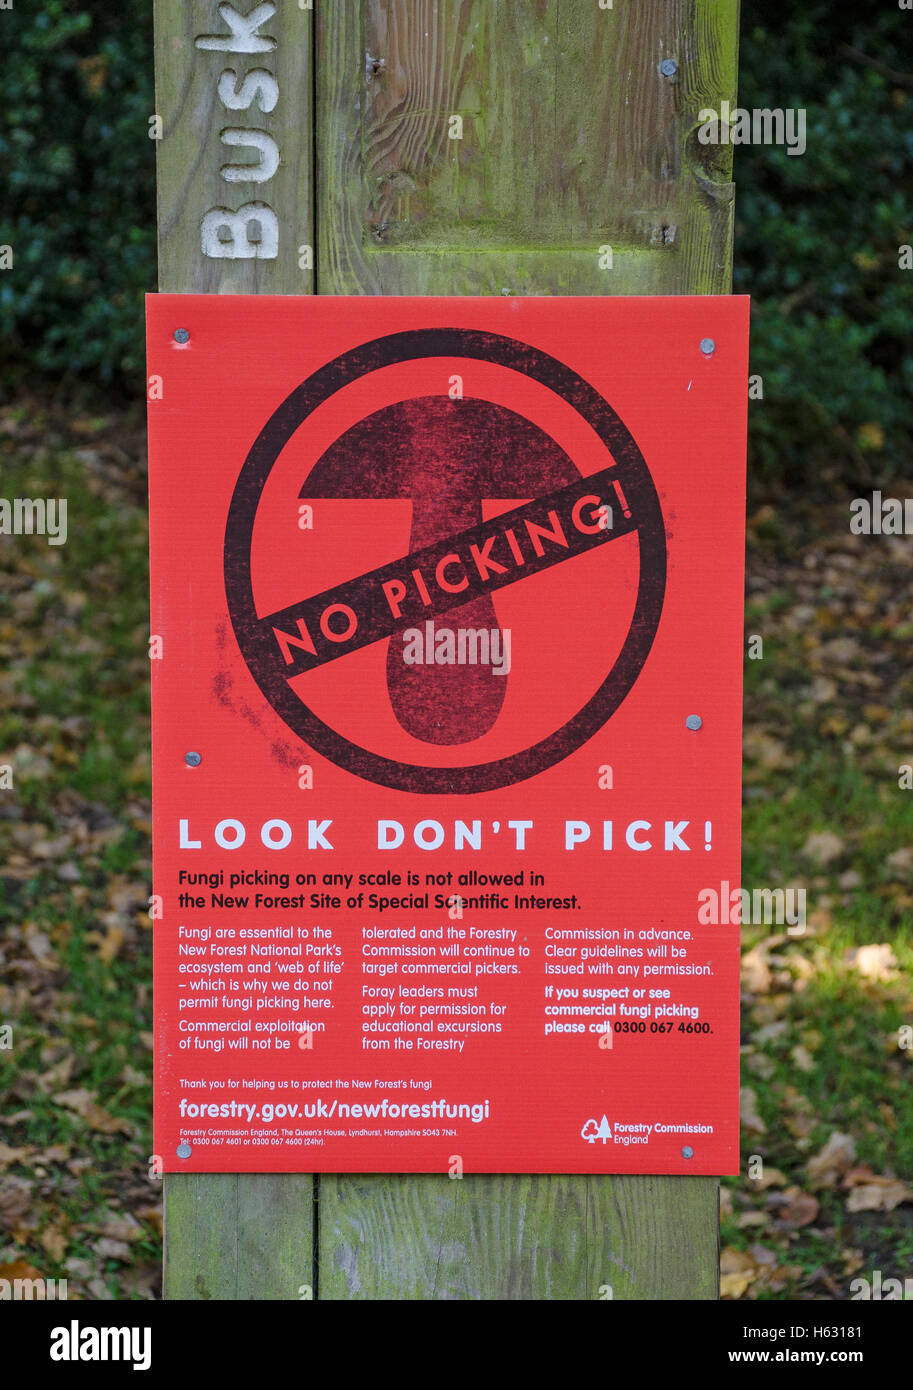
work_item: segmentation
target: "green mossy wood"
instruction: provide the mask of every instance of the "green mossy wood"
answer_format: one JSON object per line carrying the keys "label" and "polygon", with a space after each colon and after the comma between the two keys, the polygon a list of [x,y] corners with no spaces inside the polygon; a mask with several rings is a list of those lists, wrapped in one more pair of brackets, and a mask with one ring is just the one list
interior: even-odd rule
{"label": "green mossy wood", "polygon": [[[738,0],[615,0],[612,9],[588,0],[315,0],[313,10],[284,0],[256,32],[276,40],[268,52],[236,54],[197,48],[196,37],[229,33],[214,0],[155,0],[157,111],[164,123],[158,166],[160,288],[164,291],[359,294],[653,294],[729,292],[732,260],[731,147],[704,146],[697,140],[698,112],[736,99]],[[469,1176],[456,1181],[442,1176],[182,1175],[166,1179],[166,1297],[182,1299],[629,1299],[713,1299],[718,1293],[718,1182],[709,1178],[554,1176]],[[208,209],[266,202],[278,220],[278,254],[272,259],[213,258],[202,255],[200,224]],[[257,150],[228,148],[219,137],[232,126],[267,132],[279,146],[280,164],[267,181],[227,183],[219,169],[259,158]],[[217,91],[223,69],[271,72],[280,90],[274,109],[226,111]]]}

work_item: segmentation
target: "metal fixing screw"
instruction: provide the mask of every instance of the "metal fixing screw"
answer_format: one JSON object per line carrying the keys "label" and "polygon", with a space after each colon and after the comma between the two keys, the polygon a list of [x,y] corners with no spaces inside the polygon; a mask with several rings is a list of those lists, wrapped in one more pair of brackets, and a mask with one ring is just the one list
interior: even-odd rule
{"label": "metal fixing screw", "polygon": [[190,767],[195,767],[200,765],[202,761],[202,756],[198,752],[190,751],[185,754],[185,763]]}
{"label": "metal fixing screw", "polygon": [[700,343],[700,349],[703,355],[710,356],[715,352],[715,341],[710,338],[703,338]]}
{"label": "metal fixing screw", "polygon": [[675,75],[677,71],[677,62],[673,59],[666,59],[661,62],[660,68],[662,75],[666,77],[671,77]]}
{"label": "metal fixing screw", "polygon": [[688,715],[685,722],[687,728],[692,731],[698,731],[702,726],[702,718],[698,715]]}
{"label": "metal fixing screw", "polygon": [[186,328],[177,328],[174,332],[173,336],[176,343],[185,344],[189,341],[190,333]]}
{"label": "metal fixing screw", "polygon": [[180,1159],[184,1160],[190,1157],[192,1152],[192,1148],[186,1141],[182,1141],[179,1145],[176,1150],[177,1155]]}
{"label": "metal fixing screw", "polygon": [[682,1156],[686,1159],[691,1159],[694,1155],[694,1151],[691,1146],[685,1145],[682,1149]]}

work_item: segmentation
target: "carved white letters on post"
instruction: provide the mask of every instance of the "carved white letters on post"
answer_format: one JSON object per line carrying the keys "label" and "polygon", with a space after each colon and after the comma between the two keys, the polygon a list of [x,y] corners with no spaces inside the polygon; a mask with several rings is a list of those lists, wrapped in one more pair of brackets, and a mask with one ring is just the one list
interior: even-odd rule
{"label": "carved white letters on post", "polygon": [[[279,225],[277,215],[266,202],[248,202],[236,211],[225,207],[211,208],[201,219],[201,249],[203,255],[212,258],[245,259],[275,259],[278,254]],[[277,48],[276,38],[258,32],[261,25],[275,15],[277,7],[273,0],[265,0],[246,15],[239,13],[232,3],[221,3],[217,12],[230,32],[220,35],[199,35],[195,40],[196,49],[223,53],[250,54],[272,52]],[[276,172],[280,163],[280,151],[274,136],[263,130],[232,127],[221,131],[220,140],[225,145],[256,150],[259,156],[257,163],[229,163],[221,166],[221,176],[228,183],[248,183],[265,184]],[[256,68],[241,74],[234,68],[224,68],[217,78],[218,95],[224,107],[232,111],[248,111],[255,102],[263,114],[271,113],[279,102],[279,86],[276,77],[265,68]]]}
{"label": "carved white letters on post", "polygon": [[[245,259],[274,259],[278,253],[278,237],[279,229],[277,216],[266,203],[246,203],[236,212],[226,208],[211,209],[201,220],[202,253],[212,258]],[[259,230],[259,239],[250,236],[253,226]],[[228,233],[229,239],[221,239],[224,232]]]}
{"label": "carved white letters on post", "polygon": [[254,148],[260,152],[260,159],[258,164],[229,164],[222,167],[221,172],[223,178],[229,182],[265,182],[274,174],[279,164],[279,151],[275,140],[263,131],[236,129],[232,128],[223,131],[220,138],[225,145]]}
{"label": "carved white letters on post", "polygon": [[276,13],[276,4],[271,0],[266,0],[246,16],[239,14],[230,3],[219,4],[218,13],[232,32],[227,36],[211,35],[197,36],[195,46],[200,49],[224,52],[245,53],[269,52],[276,48],[276,40],[271,37],[258,35],[255,30]]}
{"label": "carved white letters on post", "polygon": [[274,109],[278,101],[279,89],[276,79],[266,69],[255,69],[245,75],[239,89],[237,82],[237,72],[232,69],[224,69],[219,78],[218,87],[219,97],[226,108],[232,110],[248,110],[256,98],[260,111],[268,113]]}

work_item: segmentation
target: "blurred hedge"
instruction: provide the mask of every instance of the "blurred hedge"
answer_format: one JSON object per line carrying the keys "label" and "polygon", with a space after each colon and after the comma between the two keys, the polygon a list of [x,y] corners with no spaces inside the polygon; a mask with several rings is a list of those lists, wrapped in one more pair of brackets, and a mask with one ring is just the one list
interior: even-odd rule
{"label": "blurred hedge", "polygon": [[[740,102],[743,107],[804,107],[807,112],[807,152],[791,158],[782,147],[737,147],[736,289],[754,296],[752,370],[764,377],[764,401],[751,403],[752,463],[769,486],[912,477],[910,407],[913,367],[906,353],[913,325],[913,272],[898,269],[898,247],[913,242],[913,76],[903,69],[913,47],[913,15],[891,3],[866,9],[846,0],[805,0],[785,9],[781,0],[743,0]],[[40,8],[18,0],[14,10],[0,14],[0,75],[6,99],[0,121],[1,240],[15,247],[15,272],[0,274],[0,336],[4,365],[61,376],[79,375],[133,390],[142,367],[142,292],[154,286],[154,146],[147,133],[152,107],[152,0],[43,0]]]}
{"label": "blurred hedge", "polygon": [[0,341],[4,367],[15,365],[53,375],[84,373],[103,383],[134,381],[143,364],[142,294],[155,286],[154,142],[148,138],[148,118],[154,111],[152,91],[152,0],[113,0],[89,5],[83,0],[15,0],[14,9],[0,14],[0,77],[4,98],[0,119],[0,241],[14,247],[14,271],[0,273]]}
{"label": "blurred hedge", "polygon": [[853,485],[913,477],[910,344],[913,333],[913,270],[899,270],[898,247],[913,242],[913,14],[900,11],[895,3],[867,7],[841,0],[806,0],[786,9],[780,0],[742,0],[739,106],[750,108],[804,107],[807,112],[806,154],[790,157],[781,146],[735,148],[736,210],[736,290],[753,295],[751,370],[764,376],[764,401],[750,404],[752,462],[764,479],[792,487],[798,480],[829,485],[838,477]]}

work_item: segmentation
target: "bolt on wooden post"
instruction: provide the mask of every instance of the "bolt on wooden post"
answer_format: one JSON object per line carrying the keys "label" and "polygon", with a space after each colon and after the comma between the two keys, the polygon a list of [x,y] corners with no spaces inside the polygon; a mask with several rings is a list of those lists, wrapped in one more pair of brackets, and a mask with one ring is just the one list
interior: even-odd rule
{"label": "bolt on wooden post", "polygon": [[[730,146],[703,145],[697,138],[699,112],[736,99],[738,0],[539,0],[516,6],[481,0],[237,0],[155,0],[155,36],[160,290],[178,292],[281,294],[599,295],[728,293],[731,280],[733,193]],[[718,1180],[710,1178],[466,1174],[420,1176],[180,1175],[166,1179],[166,1297],[184,1299],[708,1299],[718,1291]]]}

